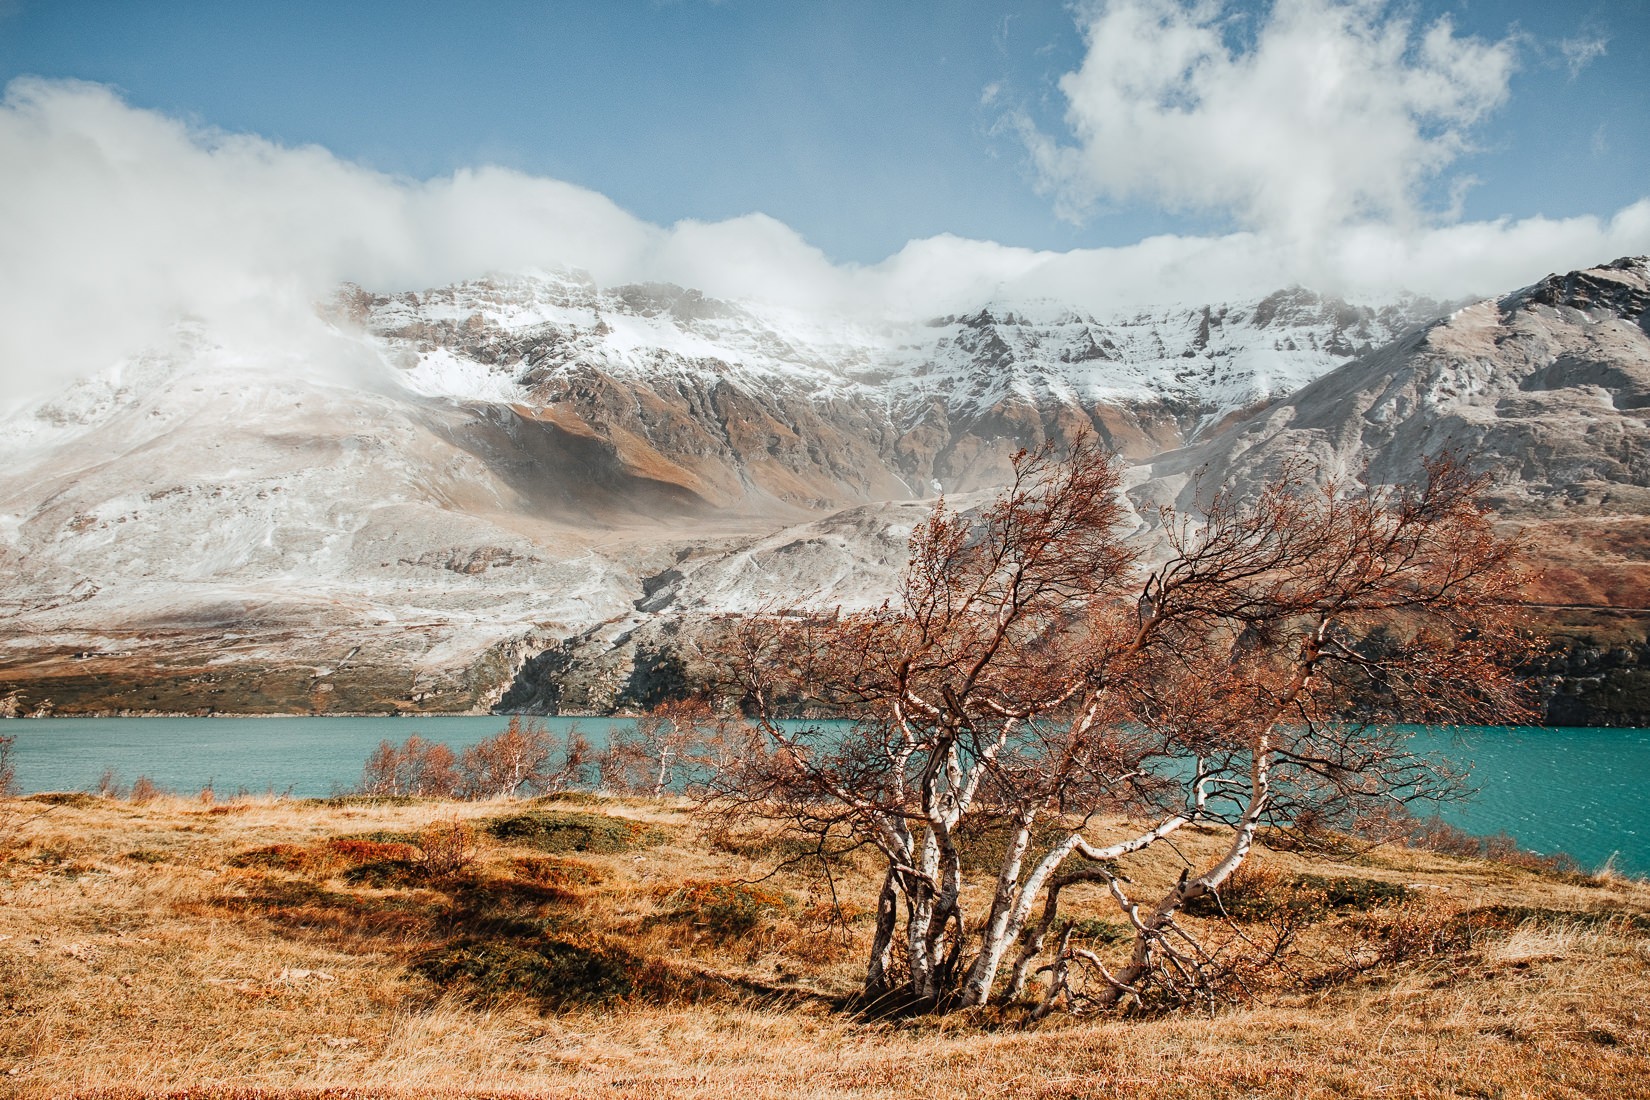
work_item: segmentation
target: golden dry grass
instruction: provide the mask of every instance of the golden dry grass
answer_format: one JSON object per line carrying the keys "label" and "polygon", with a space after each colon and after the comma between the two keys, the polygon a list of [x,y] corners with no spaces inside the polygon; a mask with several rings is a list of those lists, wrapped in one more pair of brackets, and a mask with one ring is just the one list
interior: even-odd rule
{"label": "golden dry grass", "polygon": [[[369,883],[345,878],[351,859],[435,823],[501,817],[521,804],[318,805],[254,799],[221,806],[167,797],[141,806],[109,800],[0,803],[0,1095],[187,1096],[1066,1097],[1650,1096],[1650,887],[1630,880],[1544,877],[1523,869],[1386,847],[1338,864],[1286,851],[1261,856],[1274,878],[1304,873],[1412,885],[1408,902],[1328,917],[1303,934],[1291,976],[1268,978],[1245,1006],[1132,1019],[1058,1019],[1029,1031],[983,1016],[868,1024],[843,1016],[830,999],[853,988],[866,929],[829,924],[819,883],[788,873],[762,883],[791,901],[742,935],[717,936],[713,922],[671,918],[681,883],[756,880],[772,863],[751,837],[710,838],[679,804],[620,801],[557,808],[614,815],[670,831],[667,843],[634,851],[545,855],[483,838],[476,863],[452,879]],[[414,966],[431,947],[528,916],[578,941],[616,945],[652,961],[653,983],[625,1001],[555,1012],[521,997],[477,1000],[462,984],[442,989]],[[1128,868],[1143,890],[1170,883],[1180,866],[1167,851]],[[870,907],[871,866],[847,866],[838,885],[848,903]],[[307,854],[277,866],[244,855],[278,843]],[[1438,938],[1470,912],[1488,914],[1471,937]],[[1105,916],[1103,897],[1077,895],[1074,912]],[[358,849],[327,847],[327,840],[374,835]],[[1192,835],[1180,848],[1214,848],[1218,837]]]}

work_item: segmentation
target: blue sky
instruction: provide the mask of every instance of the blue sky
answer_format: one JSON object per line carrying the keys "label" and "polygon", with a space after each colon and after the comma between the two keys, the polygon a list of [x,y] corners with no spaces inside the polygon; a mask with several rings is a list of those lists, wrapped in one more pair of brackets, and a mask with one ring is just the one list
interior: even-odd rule
{"label": "blue sky", "polygon": [[[1061,217],[1007,116],[1030,119],[1052,139],[1070,141],[1059,77],[1079,67],[1085,53],[1080,8],[1025,1],[782,3],[775,0],[432,3],[251,3],[84,0],[13,0],[0,23],[0,82],[25,74],[112,84],[130,105],[288,145],[318,144],[350,162],[421,179],[492,163],[589,187],[645,221],[716,220],[759,211],[789,226],[835,261],[876,262],[913,240],[944,233],[1045,250],[1127,244],[1153,233],[1219,233],[1242,222],[1224,208],[1163,210],[1148,197],[1102,198],[1075,220]],[[1447,13],[1457,32],[1495,43],[1515,36],[1517,57],[1504,100],[1468,129],[1474,146],[1422,190],[1426,210],[1447,208],[1451,182],[1475,176],[1458,209],[1459,220],[1610,214],[1650,193],[1650,2],[1492,3],[1451,0],[1391,9],[1422,27]],[[1261,24],[1265,6],[1230,5],[1224,30],[1235,44]],[[1584,42],[1602,43],[1601,55],[1574,52]]]}
{"label": "blue sky", "polygon": [[1405,291],[1452,299],[1503,293],[1544,276],[1650,248],[1650,0],[1584,0],[1569,4],[1451,0],[1032,0],[549,2],[0,0],[0,409],[154,345],[183,317],[267,343],[314,327],[316,305],[346,279],[380,291],[415,290],[498,272],[581,269],[604,284],[666,280],[719,296],[873,323],[917,321],[983,304],[1045,300],[1106,313],[1158,305],[1243,301],[1294,284],[1379,303]]}

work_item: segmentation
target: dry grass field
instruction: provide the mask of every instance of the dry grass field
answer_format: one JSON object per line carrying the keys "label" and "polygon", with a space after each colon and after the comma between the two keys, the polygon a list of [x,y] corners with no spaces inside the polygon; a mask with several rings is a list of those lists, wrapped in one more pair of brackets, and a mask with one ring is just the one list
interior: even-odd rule
{"label": "dry grass field", "polygon": [[[1330,856],[1267,850],[1230,899],[1233,913],[1262,925],[1291,910],[1277,899],[1312,894],[1288,967],[1253,975],[1249,1000],[1216,1010],[1020,1025],[1014,1010],[895,1022],[858,1022],[836,1007],[860,968],[874,868],[847,858],[833,869],[845,925],[819,878],[800,869],[763,877],[787,853],[782,839],[708,829],[680,803],[590,798],[515,803],[209,801],[164,797],[140,804],[77,794],[0,800],[0,1094],[30,1097],[1112,1097],[1389,1097],[1650,1096],[1650,885],[1610,876],[1580,877],[1390,846]],[[1102,950],[1114,918],[1097,892],[1072,907]],[[1127,868],[1137,883],[1171,882],[1181,865],[1158,851]]]}

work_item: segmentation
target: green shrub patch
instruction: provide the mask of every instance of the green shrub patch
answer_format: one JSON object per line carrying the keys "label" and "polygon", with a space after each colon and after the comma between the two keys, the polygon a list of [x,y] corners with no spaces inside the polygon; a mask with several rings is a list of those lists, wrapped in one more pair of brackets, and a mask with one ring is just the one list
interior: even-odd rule
{"label": "green shrub patch", "polygon": [[1193,916],[1218,917],[1222,913],[1237,921],[1269,920],[1285,916],[1309,920],[1332,913],[1359,912],[1401,903],[1410,897],[1411,891],[1402,884],[1363,878],[1335,878],[1308,874],[1292,876],[1278,875],[1261,869],[1251,873],[1234,875],[1221,889],[1218,898],[1208,894],[1186,903],[1185,911]]}
{"label": "green shrub patch", "polygon": [[630,996],[647,961],[621,948],[610,946],[585,946],[555,939],[529,944],[492,941],[463,940],[428,952],[415,963],[414,969],[442,987],[459,987],[481,1002],[491,1002],[517,995],[534,999],[547,1009],[606,1003]]}
{"label": "green shrub patch", "polygon": [[783,892],[758,885],[733,881],[690,881],[666,893],[662,901],[666,908],[663,918],[689,924],[715,938],[724,939],[753,932],[764,920],[792,908],[792,899]]}
{"label": "green shrub patch", "polygon": [[379,888],[401,887],[419,885],[429,877],[423,867],[415,861],[404,859],[389,859],[369,862],[347,868],[342,875],[345,881],[353,885],[362,885]]}
{"label": "green shrub patch", "polygon": [[601,814],[575,811],[531,811],[489,820],[484,826],[494,838],[504,842],[522,844],[547,852],[619,853],[658,845],[670,838],[668,832],[660,827]]}

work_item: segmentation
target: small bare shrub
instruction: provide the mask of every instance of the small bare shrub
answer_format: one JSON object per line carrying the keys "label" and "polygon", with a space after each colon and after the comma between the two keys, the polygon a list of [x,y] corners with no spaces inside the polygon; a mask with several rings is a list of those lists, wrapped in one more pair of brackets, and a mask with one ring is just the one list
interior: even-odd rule
{"label": "small bare shrub", "polygon": [[140,775],[133,783],[128,796],[129,801],[137,805],[145,805],[154,801],[163,796],[166,792],[147,776]]}
{"label": "small bare shrub", "polygon": [[1473,920],[1463,918],[1459,907],[1449,901],[1416,896],[1397,905],[1377,910],[1348,922],[1346,927],[1351,936],[1346,946],[1351,960],[1347,972],[1358,972],[1377,965],[1395,965],[1465,951],[1473,945],[1475,934],[1483,931]]}
{"label": "small bare shrub", "polygon": [[468,869],[479,855],[479,842],[474,829],[454,816],[430,824],[420,831],[417,843],[420,853],[417,862],[423,873],[431,878],[439,879],[453,877]]}
{"label": "small bare shrub", "polygon": [[106,767],[101,774],[94,791],[99,797],[111,799],[125,799],[128,790],[116,770],[112,767]]}
{"label": "small bare shrub", "polygon": [[8,797],[18,792],[13,751],[15,736],[0,736],[0,797]]}

